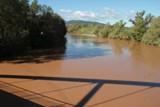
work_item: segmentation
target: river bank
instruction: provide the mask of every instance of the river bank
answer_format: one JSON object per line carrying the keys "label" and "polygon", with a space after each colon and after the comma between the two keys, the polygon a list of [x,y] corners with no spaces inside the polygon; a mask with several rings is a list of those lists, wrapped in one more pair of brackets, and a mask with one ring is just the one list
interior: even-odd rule
{"label": "river bank", "polygon": [[110,38],[106,37],[108,38],[101,36],[100,36],[93,34],[88,34],[74,33],[67,33],[69,34],[77,36],[85,36],[98,38],[105,39],[113,39],[117,40],[130,41],[132,42],[133,41],[143,44],[148,45],[157,46],[155,47],[160,47],[160,46],[158,46],[155,44],[146,44],[139,41],[126,39],[120,39],[114,38]]}
{"label": "river bank", "polygon": [[69,34],[77,36],[84,36],[95,37],[99,37],[97,35],[93,34],[86,34],[74,33],[67,33]]}

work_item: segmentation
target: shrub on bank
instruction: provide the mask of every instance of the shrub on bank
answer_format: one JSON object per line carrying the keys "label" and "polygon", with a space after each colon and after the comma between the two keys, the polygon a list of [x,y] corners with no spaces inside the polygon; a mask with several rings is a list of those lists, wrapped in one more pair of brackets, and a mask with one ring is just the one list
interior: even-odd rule
{"label": "shrub on bank", "polygon": [[160,16],[156,18],[155,18],[151,23],[150,27],[146,33],[144,35],[142,39],[142,41],[143,43],[152,45],[156,45],[160,46]]}

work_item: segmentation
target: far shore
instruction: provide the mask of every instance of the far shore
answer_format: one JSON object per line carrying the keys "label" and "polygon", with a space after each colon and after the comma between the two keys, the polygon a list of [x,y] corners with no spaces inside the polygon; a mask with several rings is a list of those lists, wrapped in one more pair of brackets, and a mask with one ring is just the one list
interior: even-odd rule
{"label": "far shore", "polygon": [[[67,33],[69,34],[77,36],[85,36],[98,38],[104,38],[106,37],[101,37],[97,35],[93,34],[87,34],[75,33]],[[121,39],[118,40],[121,40],[134,41],[134,40]],[[155,46],[157,45],[145,44],[148,45]],[[141,43],[142,42],[136,41],[137,42]],[[144,44],[143,42],[142,44]],[[159,47],[158,45],[157,47]]]}
{"label": "far shore", "polygon": [[75,33],[67,33],[70,34],[77,36],[75,35],[79,36],[78,35],[82,36],[86,36],[95,37],[99,37],[97,35],[93,34],[87,34]]}

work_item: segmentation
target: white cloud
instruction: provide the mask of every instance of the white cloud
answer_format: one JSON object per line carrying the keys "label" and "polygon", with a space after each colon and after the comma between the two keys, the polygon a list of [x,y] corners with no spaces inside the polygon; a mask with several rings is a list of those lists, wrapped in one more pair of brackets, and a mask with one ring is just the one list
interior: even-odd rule
{"label": "white cloud", "polygon": [[85,20],[90,19],[96,19],[97,17],[96,13],[87,11],[75,11],[73,14],[74,16],[80,19],[87,19]]}
{"label": "white cloud", "polygon": [[105,14],[101,15],[105,18],[110,19],[118,19],[119,17],[119,16],[115,10],[107,7],[104,7],[103,12]]}
{"label": "white cloud", "polygon": [[68,9],[60,9],[59,11],[61,16],[66,20],[79,20],[94,21],[105,23],[109,23],[108,22],[112,24],[113,24],[118,21],[123,19],[124,21],[128,22],[129,19],[134,18],[134,17],[136,13],[136,11],[132,10],[126,12],[122,12],[116,11],[115,10],[108,7],[105,7],[101,9],[102,10],[97,12],[93,11],[81,11],[79,10],[75,11]]}
{"label": "white cloud", "polygon": [[136,15],[136,11],[132,10],[125,12],[122,18],[127,22],[126,26],[133,26],[133,24],[128,20],[130,19],[134,19],[135,15]]}
{"label": "white cloud", "polygon": [[66,20],[89,20],[93,21],[97,20],[98,16],[95,12],[87,11],[75,11],[63,9],[58,10],[60,11],[61,15],[65,17]]}
{"label": "white cloud", "polygon": [[131,19],[135,17],[136,13],[136,11],[132,10],[125,12],[124,16],[126,16],[123,18],[130,19]]}
{"label": "white cloud", "polygon": [[72,10],[61,9],[58,11],[65,13],[72,13]]}

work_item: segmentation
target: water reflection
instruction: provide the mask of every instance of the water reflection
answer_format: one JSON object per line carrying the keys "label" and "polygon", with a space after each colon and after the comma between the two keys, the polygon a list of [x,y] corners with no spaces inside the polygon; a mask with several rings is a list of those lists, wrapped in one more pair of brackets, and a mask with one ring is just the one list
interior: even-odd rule
{"label": "water reflection", "polygon": [[1,63],[6,61],[9,62],[18,64],[25,63],[43,63],[52,61],[57,60],[77,59],[82,58],[89,58],[94,57],[107,55],[108,54],[107,52],[112,50],[105,47],[102,48],[101,46],[102,44],[98,41],[91,37],[79,36],[75,36],[67,35],[67,42],[65,46],[61,48],[57,49],[39,49],[28,51],[18,56],[18,57],[3,59],[0,60]]}
{"label": "water reflection", "polygon": [[146,45],[132,41],[115,40],[108,40],[110,45],[111,45],[114,53],[118,56],[124,56],[129,55],[132,60],[134,63],[135,64],[139,65],[143,63],[144,64],[146,64],[151,67],[155,67],[160,68],[160,49],[159,47]]}
{"label": "water reflection", "polygon": [[100,46],[103,45],[102,43],[95,40],[96,39],[92,37],[80,36],[75,36],[67,35],[67,48],[65,52],[65,56],[64,59],[72,59],[83,58],[87,58],[101,56],[108,55],[107,51],[108,52],[112,50],[106,47]]}
{"label": "water reflection", "polygon": [[133,60],[134,61],[138,63],[141,63],[149,65],[151,67],[156,67],[160,68],[160,48],[158,47],[143,45],[142,44],[140,45],[135,44],[134,47],[130,48],[131,53],[132,51],[132,56],[131,56]]}
{"label": "water reflection", "polygon": [[[16,63],[43,63],[56,60],[65,60],[72,59],[89,58],[105,56],[107,56],[118,59],[122,57],[124,58],[125,57],[128,62],[133,62],[133,64],[141,66],[143,64],[149,66],[153,68],[160,68],[160,48],[155,46],[151,46],[142,44],[132,41],[115,40],[100,38],[89,37],[83,36],[76,36],[67,34],[66,36],[67,38],[66,48],[54,49],[53,49],[33,50],[29,52],[27,52],[23,55],[16,57],[17,58],[8,59],[7,58],[7,62]],[[1,62],[5,62],[6,60],[1,60]]]}
{"label": "water reflection", "polygon": [[6,62],[9,63],[19,64],[28,63],[35,63],[39,64],[40,63],[44,63],[56,60],[62,60],[64,56],[65,50],[67,48],[62,47],[64,48],[56,49],[37,49],[29,51],[26,52],[22,54],[15,57],[8,58],[4,59],[0,59],[0,63]]}
{"label": "water reflection", "polygon": [[152,68],[160,68],[160,49],[159,47],[146,45],[133,41],[115,40],[111,39],[97,38],[82,36],[74,36],[68,35],[67,38],[68,38],[67,49],[65,53],[65,58],[84,58],[100,56],[106,56],[104,55],[110,56],[114,56],[117,58],[124,57],[128,57],[128,60],[129,62],[131,58],[132,63],[133,61],[135,65],[139,65],[140,66],[143,64],[151,67]]}

